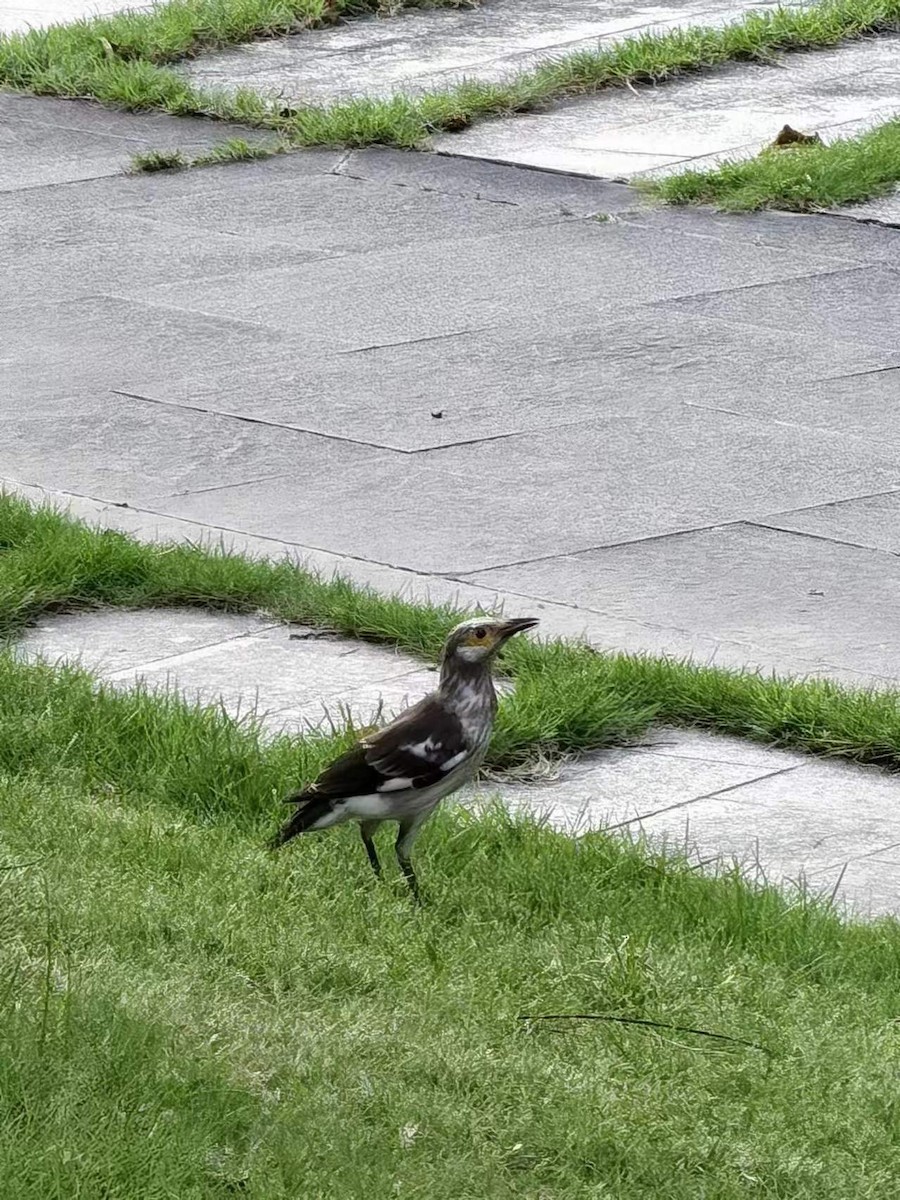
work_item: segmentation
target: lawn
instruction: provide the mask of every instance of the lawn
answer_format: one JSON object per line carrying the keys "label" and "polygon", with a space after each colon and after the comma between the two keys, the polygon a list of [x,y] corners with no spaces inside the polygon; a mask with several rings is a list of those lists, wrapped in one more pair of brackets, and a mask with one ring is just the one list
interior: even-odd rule
{"label": "lawn", "polygon": [[[528,820],[449,807],[430,822],[417,847],[426,905],[414,911],[396,874],[375,882],[352,829],[343,828],[272,855],[263,848],[282,814],[281,796],[315,771],[348,735],[263,739],[258,728],[171,697],[103,688],[79,670],[22,663],[6,653],[0,656],[0,1171],[9,1200],[188,1200],[243,1195],[260,1200],[409,1196],[423,1200],[778,1197],[843,1200],[895,1196],[900,1050],[900,924],[846,922],[824,903],[748,885],[735,871],[714,879],[638,845],[597,834],[575,841]],[[655,715],[852,756],[898,760],[897,699],[521,640],[505,657],[518,691],[506,704],[491,759],[497,768],[636,736]],[[0,496],[0,624],[10,640],[36,615],[94,605],[190,604],[273,613],[388,642],[431,658],[455,615],[312,577],[295,567],[182,545],[145,545]],[[589,1014],[665,1022],[741,1039],[592,1020],[533,1020],[545,1014]]]}
{"label": "lawn", "polygon": [[[195,711],[172,699],[94,690],[86,676],[0,660],[0,885],[4,888],[0,950],[0,1171],[9,1200],[162,1200],[243,1195],[261,1200],[406,1196],[430,1200],[613,1197],[805,1197],[820,1200],[895,1196],[898,1134],[900,928],[896,923],[846,924],[822,905],[751,888],[734,874],[713,880],[620,840],[592,834],[578,842],[501,812],[477,818],[456,807],[437,816],[421,840],[427,906],[412,910],[398,880],[374,881],[351,830],[341,829],[273,857],[263,849],[282,790],[326,748],[261,740],[214,710]],[[761,1049],[684,1033],[605,1023],[521,1020],[557,1013],[621,1015],[703,1028],[756,1043]]]}

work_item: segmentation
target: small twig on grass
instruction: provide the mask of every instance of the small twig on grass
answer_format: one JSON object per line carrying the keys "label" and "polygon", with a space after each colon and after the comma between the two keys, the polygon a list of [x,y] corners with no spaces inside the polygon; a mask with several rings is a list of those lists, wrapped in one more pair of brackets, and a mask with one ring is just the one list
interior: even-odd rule
{"label": "small twig on grass", "polygon": [[745,1046],[763,1052],[771,1057],[775,1054],[771,1049],[761,1044],[727,1034],[643,1018],[633,1018],[602,1014],[543,1014],[532,1016],[526,1014],[518,1016],[518,1020],[531,1022],[538,1021],[573,1020],[596,1021],[639,1026],[691,1034]]}

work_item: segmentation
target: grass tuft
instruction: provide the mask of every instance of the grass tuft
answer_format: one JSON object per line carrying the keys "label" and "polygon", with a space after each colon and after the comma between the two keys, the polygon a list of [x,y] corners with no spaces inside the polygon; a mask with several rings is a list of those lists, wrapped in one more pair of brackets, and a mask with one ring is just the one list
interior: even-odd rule
{"label": "grass tuft", "polygon": [[150,173],[168,170],[178,170],[183,169],[189,165],[187,160],[180,150],[152,150],[132,155],[129,169],[131,173]]}
{"label": "grass tuft", "polygon": [[266,144],[252,144],[241,138],[231,138],[215,145],[208,151],[192,159],[190,163],[191,167],[211,166],[231,162],[253,161],[268,158],[285,152],[287,148],[284,142],[280,141]]}
{"label": "grass tuft", "polygon": [[900,181],[900,118],[887,122],[857,137],[837,140],[828,145],[798,145],[785,149],[771,148],[748,160],[727,162],[707,172],[689,171],[669,176],[646,185],[648,190],[670,204],[712,204],[725,211],[742,211],[771,208],[799,211],[808,211],[850,204],[887,193]]}

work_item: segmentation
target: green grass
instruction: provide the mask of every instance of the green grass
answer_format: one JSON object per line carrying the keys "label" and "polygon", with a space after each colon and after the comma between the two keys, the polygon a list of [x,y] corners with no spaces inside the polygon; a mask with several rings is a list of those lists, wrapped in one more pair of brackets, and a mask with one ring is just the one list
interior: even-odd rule
{"label": "green grass", "polygon": [[[0,1177],[9,1200],[178,1200],[412,1197],[418,1200],[657,1200],[893,1200],[897,1188],[900,926],[894,921],[851,923],[809,896],[750,886],[735,870],[714,878],[625,840],[593,834],[576,842],[529,820],[450,808],[434,817],[416,849],[427,905],[414,911],[397,874],[374,881],[354,830],[344,827],[271,856],[262,846],[282,815],[281,796],[323,764],[352,733],[266,739],[257,724],[139,689],[122,693],[75,669],[23,663],[0,651]],[[521,639],[505,655],[518,687],[504,707],[491,761],[500,766],[634,736],[654,716],[896,765],[900,738],[897,698],[787,682]],[[259,561],[188,545],[147,545],[0,494],[0,632],[13,642],[28,622],[54,611],[113,605],[185,604],[266,612],[396,644],[431,659],[455,613],[312,577],[286,562]],[[582,1013],[674,1023],[753,1042],[763,1050],[687,1033],[592,1021],[522,1021],[550,1013]]]}
{"label": "green grass", "polygon": [[[732,872],[713,879],[621,840],[594,834],[576,842],[522,819],[450,809],[432,820],[418,852],[429,903],[413,911],[398,879],[375,882],[352,830],[341,829],[271,857],[261,847],[283,789],[328,747],[323,739],[264,744],[252,728],[170,698],[100,689],[78,671],[26,666],[0,654],[0,1174],[9,1200],[195,1200],[243,1195],[259,1200],[408,1196],[426,1200],[695,1199],[894,1200],[900,1108],[897,1101],[900,928],[896,923],[847,924],[823,904],[750,887]],[[677,1033],[591,1022],[522,1022],[544,1013],[593,1013],[668,1021],[748,1039],[767,1051]]]}
{"label": "green grass", "polygon": [[180,150],[150,150],[150,151],[133,154],[130,161],[130,172],[135,173],[152,173],[170,170],[181,170],[191,165]]}
{"label": "green grass", "polygon": [[128,170],[132,173],[151,173],[166,170],[172,170],[219,165],[230,162],[250,161],[262,159],[286,152],[287,146],[282,140],[265,144],[249,143],[241,138],[231,138],[215,145],[208,151],[188,160],[180,150],[154,150],[133,154]]}
{"label": "green grass", "polygon": [[302,106],[293,110],[248,89],[229,94],[196,88],[165,65],[208,48],[289,31],[299,20],[303,26],[376,6],[371,2],[325,4],[322,0],[174,0],[151,15],[131,14],[0,39],[0,84],[42,94],[89,97],[131,109],[154,108],[177,114],[202,114],[274,129],[294,146],[364,146],[378,143],[407,148],[423,146],[434,132],[460,130],[479,120],[533,110],[562,99],[615,86],[658,83],[675,75],[713,69],[731,61],[772,61],[779,53],[832,46],[847,39],[900,29],[900,0],[830,0],[801,9],[787,8],[760,14],[752,13],[722,28],[689,27],[662,34],[631,37],[599,50],[566,55],[498,84],[467,82],[447,92],[417,98],[361,99],[326,107]]}
{"label": "green grass", "polygon": [[[848,689],[826,680],[798,681],[741,673],[664,658],[598,652],[587,645],[517,639],[507,647],[503,662],[516,681],[516,692],[502,707],[488,762],[496,770],[527,769],[537,761],[639,738],[652,721],[705,728],[782,746],[900,769],[900,706],[897,693]],[[449,607],[418,605],[356,586],[344,579],[323,580],[286,561],[254,560],[221,549],[183,544],[144,544],[117,532],[93,530],[49,508],[35,508],[13,496],[0,494],[0,635],[14,639],[28,623],[47,613],[102,605],[125,606],[196,605],[210,609],[266,612],[280,619],[325,626],[347,635],[392,644],[433,663],[447,630],[462,614]]]}
{"label": "green grass", "polygon": [[741,211],[769,208],[803,211],[828,208],[860,201],[887,193],[900,181],[900,118],[887,122],[857,137],[837,140],[828,145],[798,145],[783,149],[771,148],[749,160],[728,162],[710,171],[687,171],[647,184],[649,191],[671,204],[711,204],[728,211]]}

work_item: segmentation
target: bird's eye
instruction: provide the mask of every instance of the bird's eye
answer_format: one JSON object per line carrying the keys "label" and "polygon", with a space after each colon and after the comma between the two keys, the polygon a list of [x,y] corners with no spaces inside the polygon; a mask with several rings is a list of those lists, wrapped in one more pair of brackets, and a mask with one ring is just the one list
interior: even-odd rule
{"label": "bird's eye", "polygon": [[487,635],[487,630],[483,627],[479,627],[475,629],[474,634],[475,638],[479,640],[483,640]]}

